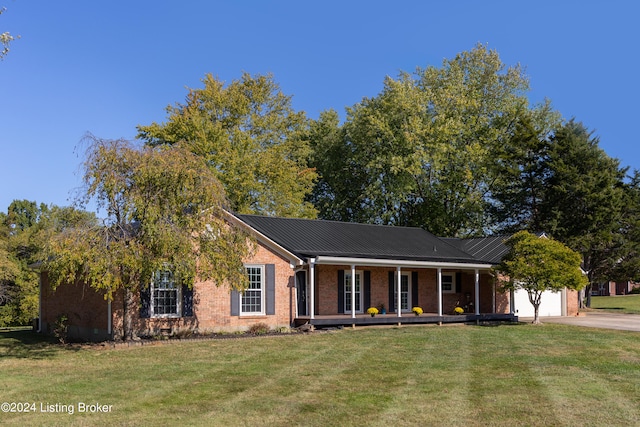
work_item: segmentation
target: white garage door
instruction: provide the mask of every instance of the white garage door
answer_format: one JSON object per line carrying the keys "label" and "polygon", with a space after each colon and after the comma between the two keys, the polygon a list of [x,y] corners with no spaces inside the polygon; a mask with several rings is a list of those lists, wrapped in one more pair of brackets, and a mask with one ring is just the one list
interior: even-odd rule
{"label": "white garage door", "polygon": [[[539,316],[562,316],[562,292],[554,292],[546,291],[542,294],[541,303],[539,310]],[[526,291],[519,289],[514,294],[514,306],[515,314],[521,317],[534,317],[534,310],[533,306],[529,301],[528,294]]]}

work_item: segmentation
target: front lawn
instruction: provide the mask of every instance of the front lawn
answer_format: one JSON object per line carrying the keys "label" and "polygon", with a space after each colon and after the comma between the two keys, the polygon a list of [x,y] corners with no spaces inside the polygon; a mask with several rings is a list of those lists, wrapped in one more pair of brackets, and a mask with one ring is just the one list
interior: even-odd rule
{"label": "front lawn", "polygon": [[620,313],[631,314],[640,314],[640,294],[633,294],[635,295],[615,296],[591,296],[591,309]]}
{"label": "front lawn", "polygon": [[[640,341],[638,333],[596,330],[549,324],[541,326],[518,324],[494,326],[422,326],[395,328],[367,328],[301,335],[175,343],[118,349],[55,345],[34,339],[31,332],[0,332],[0,402],[34,403],[35,413],[0,413],[0,423],[7,425],[245,425],[364,426],[414,425],[435,426],[502,426],[525,425],[548,426],[636,426],[640,419]],[[79,413],[81,405],[108,405],[109,412]]]}

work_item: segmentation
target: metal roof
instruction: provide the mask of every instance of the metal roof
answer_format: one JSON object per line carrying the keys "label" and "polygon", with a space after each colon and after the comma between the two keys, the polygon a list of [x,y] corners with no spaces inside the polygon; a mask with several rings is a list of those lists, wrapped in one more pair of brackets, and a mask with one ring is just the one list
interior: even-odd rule
{"label": "metal roof", "polygon": [[478,260],[496,265],[499,264],[507,253],[509,249],[503,242],[510,236],[490,236],[487,237],[459,239],[455,238],[447,238],[443,239],[456,246],[473,257]]}
{"label": "metal roof", "polygon": [[363,224],[321,220],[286,218],[235,214],[239,219],[290,252],[301,258],[308,258],[321,256],[421,261],[428,261],[452,263],[478,263],[479,259],[461,249],[458,245],[436,236],[420,228]]}

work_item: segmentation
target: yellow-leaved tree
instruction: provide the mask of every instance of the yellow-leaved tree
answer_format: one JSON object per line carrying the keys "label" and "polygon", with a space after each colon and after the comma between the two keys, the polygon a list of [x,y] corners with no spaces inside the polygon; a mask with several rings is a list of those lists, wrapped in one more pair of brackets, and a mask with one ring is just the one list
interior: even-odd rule
{"label": "yellow-leaved tree", "polygon": [[204,160],[182,144],[157,147],[139,147],[127,140],[106,140],[89,135],[85,138],[88,143],[84,168],[84,190],[77,201],[81,206],[94,199],[100,210],[107,211],[104,221],[74,221],[65,226],[52,228],[43,253],[43,262],[53,286],[81,281],[112,299],[117,292],[123,292],[124,323],[122,333],[123,340],[132,338],[131,319],[134,293],[150,285],[154,272],[170,269],[177,284],[192,286],[195,280],[210,280],[219,285],[227,283],[238,289],[244,288],[247,281],[242,259],[252,251],[247,235],[226,221],[227,200],[221,184]]}

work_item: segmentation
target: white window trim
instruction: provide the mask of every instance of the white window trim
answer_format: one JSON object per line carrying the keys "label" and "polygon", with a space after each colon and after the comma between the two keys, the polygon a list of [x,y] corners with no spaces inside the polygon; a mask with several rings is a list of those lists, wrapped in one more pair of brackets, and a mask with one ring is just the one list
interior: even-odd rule
{"label": "white window trim", "polygon": [[456,293],[456,274],[454,273],[443,272],[442,275],[443,280],[445,276],[447,276],[451,277],[451,290],[445,290],[444,287],[444,279],[442,282],[442,293],[444,293],[451,294]]}
{"label": "white window trim", "polygon": [[[359,276],[360,283],[359,300],[360,310],[356,310],[356,313],[363,313],[367,308],[363,307],[364,305],[364,275],[362,270],[356,270],[356,276]],[[347,277],[351,275],[351,269],[347,270],[344,270],[345,282],[345,291],[343,296],[344,306],[344,313],[350,313],[353,311],[351,309],[347,309],[347,295],[351,296],[351,280],[347,281]]]}
{"label": "white window trim", "polygon": [[245,271],[249,268],[260,268],[260,277],[261,285],[260,283],[261,299],[261,312],[247,312],[243,311],[243,300],[244,292],[240,293],[239,302],[239,310],[238,312],[240,317],[253,316],[262,316],[266,315],[266,305],[265,307],[266,299],[265,300],[266,292],[266,284],[265,275],[266,269],[264,264],[244,264]]}
{"label": "white window trim", "polygon": [[151,318],[178,318],[182,317],[182,286],[176,285],[176,313],[162,314],[155,314],[155,300],[154,295],[155,281],[152,277],[150,288],[150,295],[149,310]]}
{"label": "white window trim", "polygon": [[[411,272],[401,272],[401,276],[407,277],[408,291],[407,308],[403,308],[402,311],[404,313],[408,313],[412,312],[412,289]],[[398,297],[397,294],[397,274],[394,274],[394,305],[397,304]]]}

